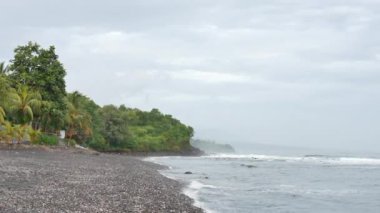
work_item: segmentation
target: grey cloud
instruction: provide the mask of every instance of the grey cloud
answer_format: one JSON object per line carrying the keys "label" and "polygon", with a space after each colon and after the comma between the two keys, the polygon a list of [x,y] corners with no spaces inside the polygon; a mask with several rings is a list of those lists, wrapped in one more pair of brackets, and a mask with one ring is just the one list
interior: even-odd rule
{"label": "grey cloud", "polygon": [[380,102],[379,98],[380,84],[380,47],[379,42],[380,2],[375,0],[354,1],[275,0],[257,1],[246,0],[152,1],[77,1],[17,0],[3,2],[0,19],[5,21],[0,36],[1,60],[11,59],[13,47],[34,40],[45,46],[54,44],[68,72],[67,83],[69,91],[79,90],[92,97],[100,104],[124,104],[149,110],[156,106],[195,127],[196,136],[230,142],[248,141],[287,145],[334,148],[345,147],[355,148],[372,147],[380,151],[376,141],[380,136]]}

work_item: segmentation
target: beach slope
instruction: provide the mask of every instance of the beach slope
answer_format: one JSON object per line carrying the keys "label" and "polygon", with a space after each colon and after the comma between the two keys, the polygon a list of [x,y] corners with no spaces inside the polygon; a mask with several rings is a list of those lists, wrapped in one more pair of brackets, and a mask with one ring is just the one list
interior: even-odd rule
{"label": "beach slope", "polygon": [[192,205],[192,200],[181,193],[182,185],[159,174],[158,169],[163,169],[158,165],[142,161],[137,158],[122,155],[108,154],[80,153],[70,150],[0,150],[0,212],[202,212],[202,210]]}

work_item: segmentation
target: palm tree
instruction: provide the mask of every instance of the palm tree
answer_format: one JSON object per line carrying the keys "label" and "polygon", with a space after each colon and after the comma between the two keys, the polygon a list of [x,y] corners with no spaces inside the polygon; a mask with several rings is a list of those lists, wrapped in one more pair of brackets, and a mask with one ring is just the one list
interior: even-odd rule
{"label": "palm tree", "polygon": [[92,127],[91,129],[92,123],[91,116],[84,110],[82,108],[80,102],[82,96],[79,92],[75,92],[73,93],[68,95],[67,101],[68,108],[68,112],[66,116],[67,131],[66,134],[67,138],[71,139],[75,136],[78,136],[81,132],[84,137],[89,137],[92,133]]}
{"label": "palm tree", "polygon": [[12,141],[14,137],[14,129],[10,122],[4,122],[4,124],[1,129],[0,132],[0,141],[4,141],[8,143],[12,143]]}
{"label": "palm tree", "polygon": [[5,123],[6,125],[5,118],[5,113],[4,109],[0,106],[0,142],[1,142],[5,135],[5,131],[4,133],[5,127]]}
{"label": "palm tree", "polygon": [[4,122],[5,112],[4,108],[7,100],[10,87],[9,80],[5,74],[5,73],[9,70],[7,65],[6,67],[4,62],[3,62],[1,63],[0,64],[0,104],[0,123]]}
{"label": "palm tree", "polygon": [[7,85],[7,82],[5,78],[0,74],[0,108],[0,124],[4,123],[6,115],[5,110],[7,103],[6,104],[8,97],[9,93],[6,83]]}
{"label": "palm tree", "polygon": [[27,136],[31,143],[38,143],[40,138],[42,134],[40,130],[35,130],[30,126],[28,126],[27,129]]}
{"label": "palm tree", "polygon": [[30,126],[28,125],[13,125],[9,122],[5,122],[1,129],[0,130],[0,141],[4,141],[8,143],[13,143],[11,142],[16,141],[16,143],[20,143],[25,140],[25,141],[29,141],[31,140],[30,131]]}
{"label": "palm tree", "polygon": [[5,117],[6,115],[4,110],[0,105],[0,124],[3,124],[5,121]]}
{"label": "palm tree", "polygon": [[1,62],[0,65],[0,74],[4,74],[4,75],[9,71],[9,67],[5,65],[5,62]]}
{"label": "palm tree", "polygon": [[17,91],[17,92],[10,94],[9,100],[10,104],[10,108],[13,113],[14,111],[15,117],[16,119],[19,124],[26,124],[30,123],[33,119],[34,117],[33,110],[39,110],[41,103],[42,99],[40,94],[36,92],[29,91],[28,87],[24,86],[21,86]]}
{"label": "palm tree", "polygon": [[[10,81],[7,76],[4,75],[0,73],[0,102],[0,106],[5,107],[4,105],[5,105],[8,98],[8,94],[10,93],[10,87],[9,83]],[[0,65],[0,71],[1,73],[1,69],[2,69]]]}
{"label": "palm tree", "polygon": [[27,140],[29,139],[28,130],[29,126],[27,125],[14,125],[13,128],[13,133],[14,139],[15,139],[17,143],[21,143],[23,140]]}

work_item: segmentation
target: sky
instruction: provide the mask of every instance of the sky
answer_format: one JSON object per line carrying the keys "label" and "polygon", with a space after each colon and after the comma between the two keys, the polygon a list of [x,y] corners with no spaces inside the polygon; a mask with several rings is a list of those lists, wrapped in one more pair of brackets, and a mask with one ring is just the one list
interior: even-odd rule
{"label": "sky", "polygon": [[45,47],[53,44],[67,72],[66,82],[68,91],[79,91],[95,100],[99,104],[122,104],[147,110],[158,108],[164,113],[173,115],[185,123],[194,127],[196,138],[209,139],[233,144],[244,143],[255,143],[335,149],[380,150],[380,0],[256,0],[140,0],[136,1],[114,0],[103,1],[97,0],[13,0],[1,2],[0,61],[9,61],[13,55],[13,48],[33,40]]}

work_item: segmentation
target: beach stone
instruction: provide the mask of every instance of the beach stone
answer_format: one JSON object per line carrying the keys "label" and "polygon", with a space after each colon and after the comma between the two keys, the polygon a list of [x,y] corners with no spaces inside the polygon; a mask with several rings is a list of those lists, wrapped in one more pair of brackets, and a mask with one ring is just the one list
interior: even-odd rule
{"label": "beach stone", "polygon": [[70,149],[50,150],[0,150],[0,212],[124,212],[204,212],[200,208],[193,206],[193,200],[182,193],[183,184],[163,176],[157,171],[167,167],[143,161],[137,157],[130,157],[125,155],[107,154],[96,155],[88,152],[78,152]]}

